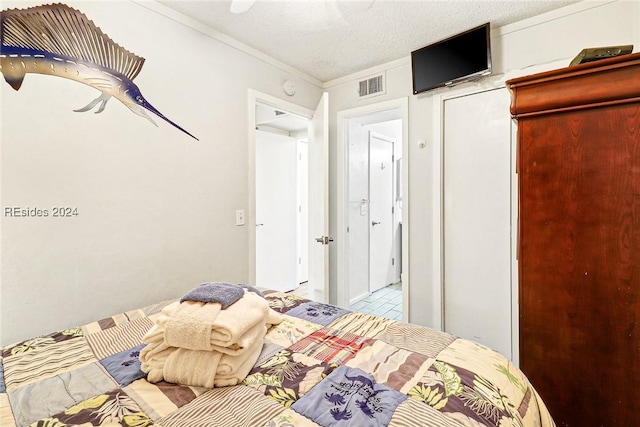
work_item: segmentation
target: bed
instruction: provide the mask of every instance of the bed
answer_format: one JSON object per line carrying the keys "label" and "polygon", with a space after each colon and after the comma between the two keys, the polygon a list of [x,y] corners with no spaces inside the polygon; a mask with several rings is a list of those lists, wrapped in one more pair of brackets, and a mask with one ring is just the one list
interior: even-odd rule
{"label": "bed", "polygon": [[282,315],[282,321],[267,330],[258,359],[242,382],[234,386],[207,388],[149,381],[141,370],[139,356],[144,347],[142,339],[155,324],[161,310],[176,301],[167,301],[123,313],[78,327],[31,339],[3,348],[0,366],[0,426],[124,425],[129,426],[377,426],[554,426],[553,421],[544,404],[523,373],[501,355],[481,345],[427,328],[343,309],[332,305],[319,303],[288,293],[262,291],[271,308]]}

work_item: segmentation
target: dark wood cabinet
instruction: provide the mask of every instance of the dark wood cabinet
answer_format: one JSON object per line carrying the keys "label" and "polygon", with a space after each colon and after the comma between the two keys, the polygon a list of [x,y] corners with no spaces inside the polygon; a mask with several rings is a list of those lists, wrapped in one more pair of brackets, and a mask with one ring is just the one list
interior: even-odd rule
{"label": "dark wood cabinet", "polygon": [[544,400],[558,426],[640,426],[640,54],[632,54],[510,80],[506,83],[512,94],[511,114],[518,122],[518,155],[517,163],[519,208],[518,241],[520,366]]}

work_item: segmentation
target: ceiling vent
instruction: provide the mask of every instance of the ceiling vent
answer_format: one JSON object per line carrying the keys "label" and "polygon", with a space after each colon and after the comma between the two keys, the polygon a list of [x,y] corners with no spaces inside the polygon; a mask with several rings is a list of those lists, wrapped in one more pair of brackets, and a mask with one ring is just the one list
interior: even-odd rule
{"label": "ceiling vent", "polygon": [[364,80],[359,81],[359,86],[358,91],[360,99],[367,98],[374,96],[380,95],[385,93],[385,73],[375,76],[369,77]]}

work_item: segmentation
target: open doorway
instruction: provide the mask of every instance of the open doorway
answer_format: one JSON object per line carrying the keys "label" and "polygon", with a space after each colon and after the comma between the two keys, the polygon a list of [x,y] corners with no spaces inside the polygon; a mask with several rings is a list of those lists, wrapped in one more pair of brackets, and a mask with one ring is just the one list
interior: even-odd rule
{"label": "open doorway", "polygon": [[[312,110],[260,92],[248,90],[248,119],[249,209],[246,217],[249,255],[249,283],[275,290],[286,291],[294,289],[307,277],[308,297],[316,301],[329,302],[329,243],[334,240],[329,237],[328,192],[329,183],[328,170],[328,94],[323,93],[316,108]],[[262,206],[257,207],[264,202],[271,203],[269,220],[283,224],[282,217],[285,213],[289,219],[283,226],[288,229],[275,229],[266,234],[268,224],[264,220]],[[263,140],[287,141],[278,156],[266,146],[256,146]],[[286,159],[297,158],[299,164],[306,155],[306,173]],[[272,258],[285,244],[285,235],[288,254],[279,258]],[[266,184],[275,185],[279,183],[287,187],[262,187]],[[303,194],[306,187],[306,216]],[[303,135],[306,124],[306,150]],[[278,275],[263,276],[265,271]],[[294,142],[296,155],[292,157]],[[286,274],[276,269],[287,269]],[[295,181],[295,189],[289,185]]]}
{"label": "open doorway", "polygon": [[400,99],[338,113],[338,171],[342,170],[343,185],[337,199],[343,203],[338,215],[342,222],[338,229],[343,231],[343,246],[338,255],[338,294],[344,305],[358,311],[399,320],[408,320],[407,302],[408,286],[407,262],[403,256],[409,247],[406,236],[407,206],[403,196],[406,192],[407,173],[402,166],[403,151],[407,151],[407,99]]}
{"label": "open doorway", "polygon": [[308,189],[307,185],[308,155],[307,139],[309,119],[258,101],[255,106],[255,170],[256,230],[255,234],[256,250],[256,272],[255,285],[283,292],[292,291],[308,281]]}

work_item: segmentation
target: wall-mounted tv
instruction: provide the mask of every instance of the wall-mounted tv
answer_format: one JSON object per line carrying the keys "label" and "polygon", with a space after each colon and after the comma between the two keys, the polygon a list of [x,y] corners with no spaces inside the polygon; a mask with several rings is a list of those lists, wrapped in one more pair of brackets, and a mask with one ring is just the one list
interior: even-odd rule
{"label": "wall-mounted tv", "polygon": [[436,88],[471,80],[481,76],[491,74],[490,23],[480,26],[411,52],[413,88],[413,93],[416,94]]}

